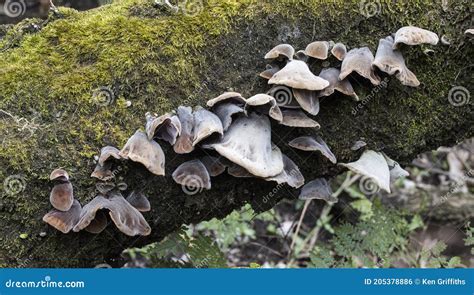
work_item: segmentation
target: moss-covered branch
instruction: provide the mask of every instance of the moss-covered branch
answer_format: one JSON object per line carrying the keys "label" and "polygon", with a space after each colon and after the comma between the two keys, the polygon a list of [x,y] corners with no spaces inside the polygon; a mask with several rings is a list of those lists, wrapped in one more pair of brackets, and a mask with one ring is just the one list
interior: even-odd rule
{"label": "moss-covered branch", "polygon": [[[464,86],[472,93],[470,58],[473,54],[472,43],[463,33],[468,28],[470,1],[455,1],[444,10],[441,3],[427,0],[382,2],[378,13],[369,18],[361,14],[359,1],[300,1],[204,1],[203,6],[183,7],[176,15],[158,7],[151,1],[128,0],[81,13],[68,9],[60,9],[61,16],[53,16],[47,21],[27,20],[6,31],[0,42],[0,166],[0,180],[5,180],[0,201],[0,266],[87,266],[114,257],[126,247],[159,239],[184,224],[222,216],[250,201],[258,211],[270,208],[283,197],[293,197],[295,192],[268,182],[250,180],[243,186],[241,180],[222,176],[215,178],[211,191],[188,197],[170,178],[123,174],[128,185],[145,185],[153,210],[144,216],[153,227],[152,235],[145,238],[130,238],[111,228],[97,236],[83,232],[64,235],[42,223],[41,218],[48,210],[49,174],[54,168],[63,167],[70,171],[77,198],[84,204],[94,196],[94,182],[89,176],[94,166],[93,157],[103,145],[123,146],[127,138],[144,125],[145,111],[163,113],[181,105],[198,105],[226,90],[236,90],[247,96],[268,90],[267,82],[256,75],[265,67],[264,53],[279,42],[288,42],[301,49],[313,40],[331,40],[342,42],[350,47],[369,46],[374,52],[380,39],[408,24],[426,28],[449,38],[451,45],[439,45],[430,52],[423,47],[404,48],[404,53],[408,66],[423,84],[417,88],[404,87],[395,79],[390,79],[387,86],[374,91],[370,84],[355,85],[357,94],[366,101],[361,105],[343,96],[333,96],[323,100],[321,112],[315,119],[322,125],[320,132],[340,161],[354,160],[359,154],[350,149],[354,141],[363,138],[371,149],[381,150],[404,163],[420,152],[445,144],[449,144],[473,135],[473,104],[456,107],[448,102],[448,92],[454,86]],[[284,144],[304,131],[275,128],[273,139],[301,168],[307,179],[322,175],[332,177],[340,170],[318,155],[292,151]],[[167,175],[189,156],[175,158],[169,149],[166,169]],[[18,179],[19,189],[8,189],[7,179]],[[100,89],[109,89],[114,94],[101,101]],[[312,68],[318,72],[321,65],[313,64]]]}

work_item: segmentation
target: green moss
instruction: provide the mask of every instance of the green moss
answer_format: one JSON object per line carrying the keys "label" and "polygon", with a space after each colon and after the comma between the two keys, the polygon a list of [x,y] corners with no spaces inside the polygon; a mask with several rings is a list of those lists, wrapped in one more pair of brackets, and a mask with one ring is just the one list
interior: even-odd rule
{"label": "green moss", "polygon": [[[94,193],[93,182],[89,177],[94,165],[92,158],[106,144],[121,147],[135,130],[143,127],[145,111],[164,113],[182,104],[197,105],[225,90],[233,89],[248,95],[267,90],[268,86],[255,75],[266,65],[262,57],[268,49],[281,42],[290,42],[300,49],[313,40],[331,40],[343,42],[352,48],[367,45],[375,52],[378,40],[404,25],[413,24],[451,36],[453,47],[437,46],[433,56],[427,56],[418,48],[403,48],[409,66],[424,84],[418,89],[407,89],[392,78],[388,87],[376,94],[357,116],[350,115],[355,103],[343,97],[336,97],[323,101],[321,112],[317,119],[322,125],[321,133],[342,162],[354,157],[349,148],[354,140],[365,137],[371,148],[380,148],[407,158],[442,141],[453,141],[457,135],[472,134],[472,126],[464,126],[462,122],[473,113],[471,107],[455,108],[448,104],[446,97],[451,86],[458,85],[468,86],[468,78],[462,70],[472,52],[462,34],[467,24],[468,0],[461,1],[446,12],[440,11],[439,4],[427,0],[382,2],[380,13],[368,19],[359,13],[359,1],[306,1],[296,4],[291,0],[268,1],[206,1],[202,10],[195,16],[169,13],[146,0],[121,1],[85,12],[62,8],[60,16],[51,15],[49,21],[29,20],[10,28],[0,42],[0,108],[15,117],[0,114],[0,134],[5,135],[0,146],[0,181],[11,175],[24,175],[27,185],[22,193],[8,196],[2,189],[0,223],[9,225],[0,231],[0,265],[11,265],[16,257],[47,257],[53,261],[33,260],[30,265],[88,265],[100,258],[101,253],[120,252],[121,245],[110,245],[109,235],[96,237],[84,234],[61,235],[41,222],[41,216],[48,210],[49,172],[54,168],[63,167],[71,172],[77,198],[84,203]],[[197,215],[195,206],[189,206],[178,187],[166,185],[164,181],[154,179],[150,189],[154,210],[151,219],[160,221],[154,228],[154,238],[158,239],[184,222],[200,221],[206,216],[222,216],[234,206],[266,195],[269,184],[257,188],[253,195],[245,195],[233,180],[219,179],[223,186],[214,193],[203,194],[204,201],[213,198],[220,209],[203,208],[202,215]],[[306,175],[334,173],[334,167],[315,156],[304,166],[308,154],[297,154],[283,146],[284,151],[299,161]],[[98,255],[89,258],[79,254],[66,262],[57,258],[67,257],[77,245]],[[371,85],[360,85],[356,90],[363,97],[371,94]],[[183,221],[170,214],[168,206],[179,208]],[[229,205],[221,195],[229,195],[229,189],[238,204]],[[41,23],[39,32],[25,30],[32,23]],[[51,255],[32,249],[39,245],[45,245]],[[118,234],[113,237],[125,244],[130,241]],[[175,167],[178,160],[169,159],[168,169]],[[48,231],[48,239],[37,236],[41,230]],[[468,128],[453,134],[449,130],[460,127]],[[28,233],[28,240],[18,239],[20,233]],[[101,99],[107,98],[104,89],[111,94],[108,104]],[[99,243],[107,245],[100,251]]]}

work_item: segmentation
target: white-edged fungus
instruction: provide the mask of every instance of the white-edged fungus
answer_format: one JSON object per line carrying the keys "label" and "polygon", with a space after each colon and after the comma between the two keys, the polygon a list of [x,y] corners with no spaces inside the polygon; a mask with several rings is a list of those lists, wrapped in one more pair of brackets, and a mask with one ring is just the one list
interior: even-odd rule
{"label": "white-edged fungus", "polygon": [[98,160],[98,164],[104,166],[105,163],[111,158],[113,158],[119,160],[121,159],[120,154],[119,156],[120,151],[116,148],[112,146],[106,146],[102,148],[101,147],[100,155]]}
{"label": "white-edged fungus", "polygon": [[182,127],[178,116],[168,113],[158,117],[152,115],[148,112],[146,115],[146,133],[149,140],[156,138],[161,139],[173,145],[175,144],[177,139],[181,132]]}
{"label": "white-edged fungus", "polygon": [[370,150],[366,150],[357,161],[349,163],[341,163],[341,165],[356,173],[369,178],[380,188],[390,193],[390,175],[389,168],[386,161],[384,157],[381,153]]}
{"label": "white-edged fungus", "polygon": [[173,180],[177,183],[183,186],[189,187],[211,189],[211,182],[209,173],[204,164],[200,160],[196,159],[189,161],[185,162],[176,168],[172,175]]}
{"label": "white-edged fungus", "polygon": [[55,228],[60,231],[66,234],[72,229],[79,220],[82,208],[80,204],[77,200],[74,200],[72,206],[67,211],[63,211],[55,209],[51,210],[51,211],[44,215],[42,220]]}
{"label": "white-edged fungus", "polygon": [[315,75],[309,70],[308,66],[305,62],[297,60],[292,60],[282,69],[273,75],[273,76],[268,82],[268,84],[272,84],[285,85],[294,88],[298,89],[317,90],[321,90],[328,86],[329,82]]}
{"label": "white-edged fungus", "polygon": [[224,92],[224,93],[215,98],[212,99],[207,101],[207,106],[209,107],[213,107],[218,104],[220,103],[227,102],[231,102],[238,105],[244,106],[246,101],[246,100],[240,93],[234,92]]}
{"label": "white-edged fungus", "polygon": [[347,53],[347,49],[345,45],[342,43],[337,43],[332,47],[331,51],[332,55],[336,57],[339,61],[343,61]]}
{"label": "white-edged fungus", "polygon": [[264,179],[267,181],[275,181],[279,184],[286,183],[290,186],[295,188],[299,188],[304,184],[305,180],[298,167],[290,158],[283,154],[282,156],[283,158],[284,167],[283,171],[279,174],[275,176]]}
{"label": "white-edged fungus", "polygon": [[326,179],[322,178],[317,178],[305,184],[302,188],[298,198],[303,200],[307,200],[320,199],[330,203],[334,203],[338,201],[338,199],[332,196],[333,192],[329,184]]}
{"label": "white-edged fungus", "polygon": [[396,32],[393,47],[395,50],[401,42],[407,45],[412,45],[427,44],[436,45],[440,39],[436,33],[418,27],[410,26],[406,26],[401,28]]}
{"label": "white-edged fungus", "polygon": [[316,41],[307,45],[307,46],[304,51],[307,56],[318,59],[323,60],[327,59],[330,46],[329,42],[325,41]]}
{"label": "white-edged fungus", "polygon": [[307,151],[318,151],[320,152],[333,163],[337,163],[337,160],[335,156],[324,141],[320,136],[313,137],[309,136],[303,136],[296,138],[289,142],[289,146],[300,150]]}
{"label": "white-edged fungus", "polygon": [[151,205],[148,199],[143,192],[133,190],[126,199],[129,203],[139,211],[142,212],[147,212],[151,210]]}
{"label": "white-edged fungus", "polygon": [[96,212],[95,217],[90,223],[88,226],[84,228],[84,230],[90,233],[97,234],[101,233],[107,226],[108,225],[108,221],[107,216],[105,210],[100,210]]}
{"label": "white-edged fungus", "polygon": [[68,181],[69,179],[69,174],[63,169],[59,168],[53,170],[50,175],[50,180],[55,181],[53,180],[64,181]]}
{"label": "white-edged fungus", "polygon": [[178,154],[184,154],[192,152],[194,149],[193,143],[192,145],[194,134],[193,132],[194,128],[194,117],[192,113],[192,108],[185,106],[179,106],[177,109],[177,115],[181,125],[181,133],[176,140],[175,144],[173,146],[173,150]]}
{"label": "white-edged fungus", "polygon": [[272,78],[274,74],[280,70],[280,68],[276,65],[268,65],[267,63],[265,71],[262,72],[258,75],[261,77],[268,80]]}
{"label": "white-edged fungus", "polygon": [[132,161],[140,163],[146,167],[150,172],[156,175],[165,175],[165,156],[161,147],[157,142],[152,140],[150,141],[145,133],[139,130],[137,130],[133,136],[129,138],[129,139],[123,148],[120,152],[120,156],[125,159],[129,159]]}
{"label": "white-edged fungus", "polygon": [[287,44],[279,44],[273,48],[266,54],[264,58],[267,59],[281,59],[281,58],[285,59],[292,60],[295,52],[294,48],[291,45]]}
{"label": "white-edged fungus", "polygon": [[345,79],[348,75],[354,72],[365,78],[370,80],[373,85],[378,85],[381,83],[381,79],[375,73],[373,69],[372,64],[374,60],[374,57],[371,51],[368,47],[363,47],[361,48],[355,48],[350,50],[346,55],[342,63],[341,68],[341,72],[338,79],[342,80]]}
{"label": "white-edged fungus", "polygon": [[91,224],[91,223],[95,218],[98,211],[103,209],[107,209],[112,220],[120,231],[129,236],[141,235],[145,236],[151,234],[151,229],[141,213],[129,203],[126,200],[119,192],[112,192],[105,197],[101,195],[96,196],[93,200],[84,206],[81,213],[81,217],[78,223],[74,226],[73,231],[77,232],[84,229]]}
{"label": "white-edged fungus", "polygon": [[320,128],[320,124],[307,116],[303,111],[296,109],[288,109],[282,108],[281,110],[283,118],[282,122],[279,124],[292,127],[311,128],[315,128],[319,129]]}
{"label": "white-edged fungus", "polygon": [[74,199],[73,192],[73,188],[72,184],[68,181],[56,183],[50,193],[50,202],[53,207],[58,210],[62,211],[66,211],[70,210],[71,206],[73,205]]}
{"label": "white-edged fungus", "polygon": [[227,166],[223,162],[221,158],[210,156],[205,156],[200,159],[203,164],[206,168],[208,172],[211,177],[215,177],[225,172]]}
{"label": "white-edged fungus", "polygon": [[402,168],[399,163],[394,160],[390,158],[384,153],[382,153],[385,159],[389,169],[390,175],[390,182],[392,183],[396,181],[396,180],[400,178],[409,176],[409,172]]}
{"label": "white-edged fungus", "polygon": [[236,119],[225,133],[222,139],[214,143],[206,145],[205,148],[210,148],[214,149],[221,155],[233,162],[241,166],[253,175],[264,178],[275,176],[283,171],[283,164],[282,155],[280,149],[271,143],[271,130],[270,121],[267,116],[251,113],[248,117],[242,116]]}
{"label": "white-edged fungus", "polygon": [[254,109],[268,115],[276,121],[281,122],[283,119],[282,113],[276,102],[275,98],[269,95],[265,94],[257,94],[247,99],[245,109],[247,111]]}
{"label": "white-edged fungus", "polygon": [[401,52],[399,50],[393,49],[394,39],[390,36],[379,40],[379,44],[373,64],[382,71],[390,75],[395,75],[397,79],[401,81],[402,84],[407,86],[416,87],[420,85],[420,83],[413,72],[410,71],[407,67],[404,59]]}
{"label": "white-edged fungus", "polygon": [[219,104],[214,107],[213,108],[212,112],[218,116],[221,121],[223,127],[223,131],[226,131],[230,126],[232,122],[234,115],[241,114],[245,113],[244,108],[239,105],[232,103],[228,102],[224,102],[224,103]]}
{"label": "white-edged fungus", "polygon": [[223,134],[223,126],[221,121],[218,116],[211,112],[199,106],[195,108],[194,115],[194,129],[193,146],[196,146],[198,143],[214,134],[219,134],[221,137]]}
{"label": "white-edged fungus", "polygon": [[320,72],[319,76],[330,82],[329,86],[324,89],[318,93],[318,97],[329,96],[333,94],[335,90],[346,95],[351,97],[358,102],[359,99],[352,86],[348,79],[339,80],[340,70],[336,68],[325,68]]}
{"label": "white-edged fungus", "polygon": [[303,110],[313,115],[317,115],[318,114],[320,110],[320,106],[319,99],[317,96],[317,92],[315,91],[300,89],[293,88],[292,90],[294,97]]}

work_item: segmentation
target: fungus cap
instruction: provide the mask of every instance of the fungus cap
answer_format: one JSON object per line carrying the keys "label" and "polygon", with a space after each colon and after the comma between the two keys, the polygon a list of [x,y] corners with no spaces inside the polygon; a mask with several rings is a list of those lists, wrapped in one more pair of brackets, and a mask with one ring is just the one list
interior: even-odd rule
{"label": "fungus cap", "polygon": [[120,152],[120,156],[125,159],[129,159],[135,162],[141,163],[143,165],[152,173],[156,175],[165,175],[165,156],[161,147],[158,143],[152,140],[150,141],[145,133],[139,130],[137,130],[133,136],[128,140],[126,144]]}
{"label": "fungus cap", "polygon": [[347,49],[345,45],[342,43],[337,43],[332,47],[331,51],[332,55],[336,57],[339,61],[343,61],[347,53]]}
{"label": "fungus cap", "polygon": [[139,211],[142,212],[147,212],[151,210],[151,205],[148,199],[143,192],[140,192],[133,190],[126,199],[129,203]]}
{"label": "fungus cap", "polygon": [[192,108],[185,106],[179,106],[177,109],[177,115],[181,125],[181,132],[173,146],[174,151],[179,154],[184,154],[192,152],[194,150],[194,146],[192,144],[194,133],[193,134],[194,124],[194,117],[192,113]]}
{"label": "fungus cap", "polygon": [[386,161],[384,157],[381,153],[370,150],[366,150],[362,155],[357,161],[349,163],[341,163],[341,165],[356,173],[369,178],[373,180],[376,185],[380,188],[390,193],[390,175],[389,168]]}
{"label": "fungus cap", "polygon": [[275,181],[279,184],[286,183],[290,186],[294,188],[298,188],[303,185],[305,180],[304,177],[300,171],[299,168],[290,158],[283,154],[282,156],[283,158],[284,167],[283,171],[279,174],[275,176],[264,179],[267,181]]}
{"label": "fungus cap", "polygon": [[203,164],[211,177],[214,177],[219,175],[225,172],[226,166],[220,158],[211,156],[205,156],[200,159]]}
{"label": "fungus cap", "polygon": [[275,98],[269,95],[265,94],[257,94],[247,99],[245,109],[247,111],[250,109],[255,108],[263,113],[267,114],[276,121],[281,122],[283,118],[282,113],[276,102]]}
{"label": "fungus cap", "polygon": [[435,45],[439,42],[439,38],[437,34],[433,32],[417,27],[413,26],[406,26],[401,28],[396,32],[393,47],[395,50],[399,45],[399,44],[403,43],[407,45],[411,45],[428,44]]}
{"label": "fungus cap", "polygon": [[300,89],[293,88],[292,90],[293,94],[294,97],[303,110],[313,115],[317,115],[318,114],[320,110],[320,106],[319,99],[317,96],[317,92],[315,91]]}
{"label": "fungus cap", "polygon": [[222,139],[214,143],[206,145],[205,147],[215,149],[218,153],[234,163],[241,166],[253,175],[264,178],[275,176],[283,171],[283,161],[280,149],[271,143],[271,130],[270,121],[267,116],[252,113],[247,117],[243,116],[236,119],[224,135]]}
{"label": "fungus cap", "polygon": [[59,168],[53,170],[50,175],[50,180],[67,181],[69,180],[69,174],[63,169]]}
{"label": "fungus cap", "polygon": [[307,45],[306,50],[305,48],[305,53],[307,56],[322,60],[323,60],[327,59],[330,46],[329,42],[325,41],[316,41]]}
{"label": "fungus cap", "polygon": [[291,45],[287,44],[279,44],[273,48],[266,54],[264,58],[267,59],[275,59],[279,58],[284,57],[285,59],[292,60],[295,52],[294,48]]}
{"label": "fungus cap", "polygon": [[213,107],[219,103],[227,102],[231,102],[235,104],[239,104],[243,106],[244,105],[246,100],[240,93],[234,92],[224,92],[224,93],[215,98],[212,99],[206,102],[208,107]]}
{"label": "fungus cap", "polygon": [[281,123],[279,124],[292,127],[309,128],[315,128],[319,129],[320,128],[320,124],[307,116],[303,111],[295,109],[287,109],[283,108],[281,109],[283,118]]}
{"label": "fungus cap", "polygon": [[177,116],[170,113],[158,117],[152,116],[149,112],[146,115],[146,130],[147,136],[149,140],[156,138],[166,141],[172,145],[174,145],[178,136],[180,135],[182,127],[179,119]]}
{"label": "fungus cap", "polygon": [[221,121],[223,127],[223,131],[226,131],[230,126],[232,122],[234,116],[238,114],[243,114],[245,113],[244,108],[239,105],[228,102],[225,102],[218,105],[213,108],[212,112],[217,115]]}
{"label": "fungus cap", "polygon": [[409,70],[406,65],[403,57],[401,52],[397,50],[392,48],[394,43],[393,38],[390,36],[379,40],[379,44],[373,64],[382,71],[390,75],[395,75],[399,81],[400,80],[403,85],[415,87],[419,86],[420,84],[414,73]]}
{"label": "fungus cap", "polygon": [[112,146],[106,146],[101,148],[100,155],[98,160],[98,164],[102,166],[104,166],[105,162],[109,160],[111,157],[116,159],[119,160],[121,159],[120,154],[119,156],[120,151],[116,148]]}
{"label": "fungus cap", "polygon": [[44,215],[42,220],[55,228],[60,231],[66,234],[72,229],[79,220],[82,208],[80,204],[77,200],[74,200],[72,205],[68,211],[63,211],[55,209],[51,210],[51,211]]}
{"label": "fungus cap", "polygon": [[296,138],[289,142],[289,146],[300,150],[307,151],[318,151],[320,152],[333,163],[337,163],[337,160],[335,156],[324,141],[320,136],[313,137],[309,136],[303,136]]}
{"label": "fungus cap", "polygon": [[74,200],[73,191],[73,186],[68,180],[67,182],[59,183],[54,186],[50,193],[50,202],[53,207],[58,210],[63,211],[68,211],[73,204]]}
{"label": "fungus cap", "polygon": [[268,84],[272,84],[285,85],[294,88],[298,89],[317,90],[321,90],[328,86],[329,82],[315,75],[309,70],[308,66],[305,62],[297,60],[292,60],[282,69],[273,75],[273,76],[268,82]]}
{"label": "fungus cap", "polygon": [[193,146],[194,146],[203,140],[207,138],[215,133],[219,134],[221,137],[223,134],[223,128],[222,123],[218,116],[211,112],[201,107],[196,107],[194,114],[194,129]]}
{"label": "fungus cap", "polygon": [[129,236],[141,235],[145,236],[150,234],[151,229],[141,213],[129,203],[125,199],[120,193],[116,192],[109,193],[107,198],[101,195],[96,196],[93,200],[84,206],[81,215],[79,222],[74,226],[73,230],[77,232],[89,226],[99,210],[105,209],[109,210],[109,215],[114,223],[120,231]]}
{"label": "fungus cap", "polygon": [[357,102],[359,99],[352,86],[348,79],[339,80],[340,70],[336,68],[325,68],[320,72],[319,76],[323,78],[329,82],[329,86],[318,93],[318,97],[329,96],[333,94],[335,90],[344,94],[350,96],[354,98]]}
{"label": "fungus cap", "polygon": [[342,80],[345,79],[348,75],[354,72],[365,78],[370,80],[373,85],[378,85],[381,83],[381,79],[375,73],[373,69],[372,64],[374,60],[374,56],[368,47],[364,47],[360,48],[355,48],[350,50],[346,55],[342,63],[341,68],[341,72],[338,79]]}
{"label": "fungus cap", "polygon": [[268,80],[272,78],[274,74],[280,70],[280,68],[276,65],[267,65],[265,71],[262,72],[258,75],[261,77]]}
{"label": "fungus cap", "polygon": [[395,182],[398,178],[406,177],[410,175],[409,172],[402,168],[399,163],[389,157],[384,153],[382,153],[387,163],[389,169],[390,175],[390,181],[391,183]]}
{"label": "fungus cap", "polygon": [[196,159],[194,160],[188,161],[182,164],[176,168],[172,175],[174,181],[179,184],[183,186],[189,187],[211,189],[211,183],[210,176],[206,167],[200,160]]}
{"label": "fungus cap", "polygon": [[90,223],[87,227],[84,228],[84,230],[90,233],[97,234],[101,233],[107,226],[108,225],[108,221],[107,216],[104,210],[99,210],[98,212],[97,210],[95,217]]}
{"label": "fungus cap", "polygon": [[326,179],[322,178],[318,178],[309,182],[303,186],[300,193],[298,198],[304,200],[321,199],[327,201],[325,202],[334,203],[339,200],[333,196],[332,190],[329,184]]}

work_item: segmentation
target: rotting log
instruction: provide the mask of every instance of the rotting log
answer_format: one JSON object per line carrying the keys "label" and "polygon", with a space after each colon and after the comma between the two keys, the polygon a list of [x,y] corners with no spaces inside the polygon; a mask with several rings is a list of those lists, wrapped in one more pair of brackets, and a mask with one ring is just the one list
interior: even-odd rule
{"label": "rotting log", "polygon": [[[169,176],[179,164],[199,154],[175,157],[170,147],[163,143],[167,157],[166,177],[153,177],[138,166],[120,173],[128,187],[144,186],[152,204],[152,211],[144,215],[153,228],[151,236],[130,238],[111,227],[98,236],[83,232],[64,235],[43,223],[40,218],[50,209],[48,175],[54,168],[62,167],[70,172],[76,195],[83,205],[94,196],[94,181],[89,177],[94,167],[93,157],[105,145],[123,146],[129,136],[144,125],[145,111],[161,114],[182,105],[204,105],[205,101],[227,90],[239,91],[246,97],[270,89],[265,81],[256,75],[265,68],[264,54],[276,44],[286,42],[301,50],[313,40],[331,40],[344,43],[351,48],[365,46],[375,52],[379,39],[410,23],[448,37],[450,45],[403,47],[403,53],[408,66],[423,84],[415,89],[403,86],[394,78],[387,78],[385,87],[373,87],[363,80],[353,80],[358,96],[364,101],[358,103],[339,94],[323,99],[320,113],[315,118],[322,126],[320,131],[273,127],[273,141],[299,165],[307,180],[320,176],[331,178],[340,172],[341,168],[333,165],[316,153],[295,152],[286,146],[287,141],[304,134],[319,133],[326,141],[340,162],[354,161],[361,153],[350,150],[353,142],[362,138],[371,149],[383,151],[404,165],[417,154],[442,145],[448,145],[473,136],[473,103],[450,103],[449,92],[457,85],[472,93],[472,71],[473,41],[463,34],[470,24],[470,1],[465,0],[445,5],[435,1],[379,1],[374,12],[357,1],[203,1],[194,1],[182,6],[175,15],[150,1],[130,0],[121,1],[85,12],[62,8],[48,20],[26,20],[6,30],[0,30],[0,126],[0,177],[2,181],[0,217],[0,267],[88,267],[104,261],[112,262],[124,248],[159,240],[182,225],[224,216],[249,201],[257,211],[267,210],[284,197],[293,198],[298,192],[285,187],[254,179],[237,179],[224,175],[213,179],[211,190],[188,196]],[[322,64],[314,63],[310,66],[317,74]]]}

